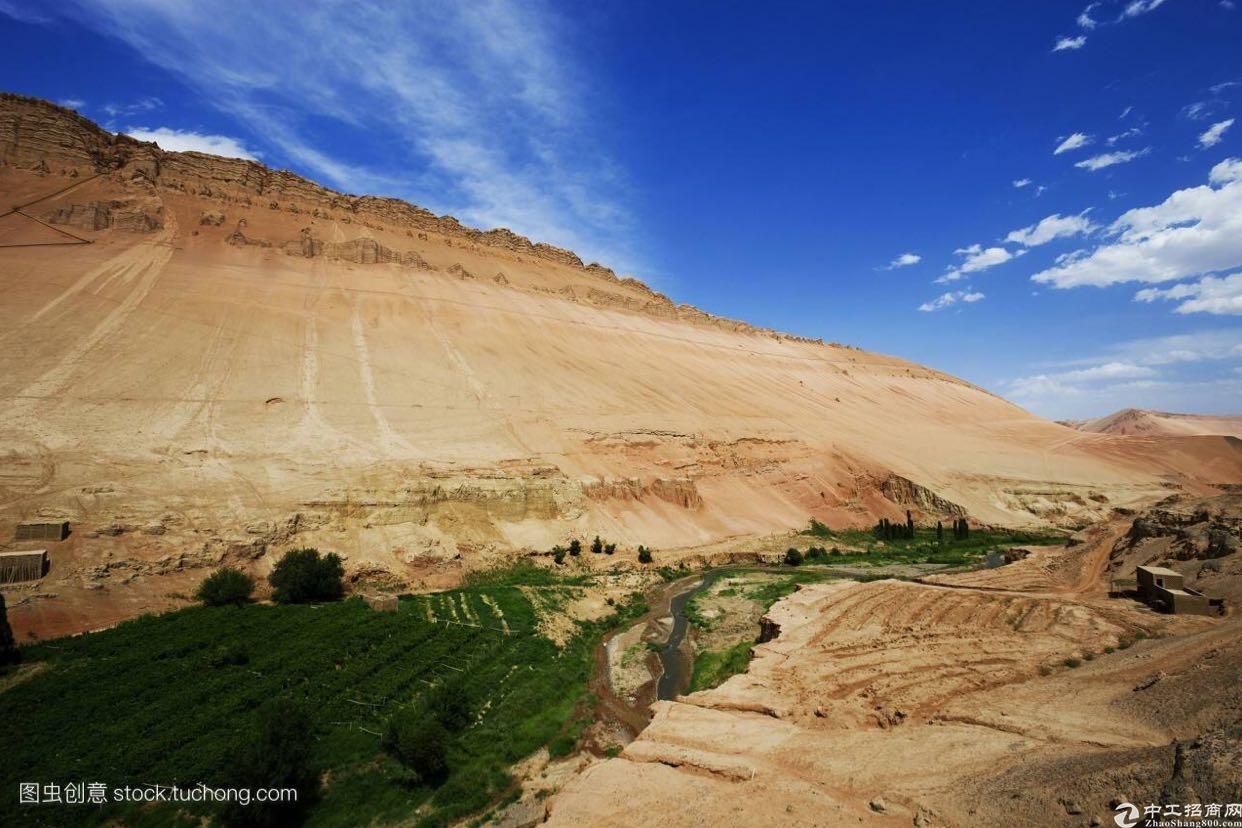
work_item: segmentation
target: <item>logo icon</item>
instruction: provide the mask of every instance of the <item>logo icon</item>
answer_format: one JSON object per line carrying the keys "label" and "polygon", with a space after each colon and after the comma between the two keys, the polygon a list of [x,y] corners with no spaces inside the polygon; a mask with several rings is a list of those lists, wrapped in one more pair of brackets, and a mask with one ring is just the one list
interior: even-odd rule
{"label": "logo icon", "polygon": [[1128,802],[1124,802],[1116,806],[1115,811],[1114,821],[1119,828],[1135,828],[1138,824],[1140,820],[1140,811],[1138,807]]}

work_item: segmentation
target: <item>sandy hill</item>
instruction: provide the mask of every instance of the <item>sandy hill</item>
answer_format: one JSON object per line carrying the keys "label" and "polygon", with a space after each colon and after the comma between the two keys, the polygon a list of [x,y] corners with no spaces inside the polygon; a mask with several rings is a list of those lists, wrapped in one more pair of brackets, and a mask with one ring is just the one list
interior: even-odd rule
{"label": "sandy hill", "polygon": [[83,117],[40,100],[0,95],[0,190],[5,205],[25,205],[0,220],[0,538],[22,519],[56,516],[72,520],[75,534],[54,550],[46,586],[71,604],[75,593],[121,617],[153,606],[151,583],[170,593],[224,559],[265,571],[271,552],[311,544],[343,553],[352,577],[415,586],[444,582],[476,562],[597,532],[622,544],[616,561],[632,559],[638,542],[665,550],[802,527],[811,514],[835,524],[867,524],[879,515],[967,513],[975,520],[1000,524],[1076,523],[1183,488],[1242,479],[1242,455],[1235,440],[1199,437],[1154,442],[1064,430],[964,381],[901,359],[774,332],[703,313],[563,250],[502,230],[478,231],[394,199],[346,195],[252,162],[169,151],[103,130]]}
{"label": "sandy hill", "polygon": [[1128,408],[1103,417],[1089,420],[1064,421],[1063,424],[1078,430],[1099,433],[1144,436],[1184,436],[1207,435],[1229,436],[1242,438],[1242,416],[1183,414]]}

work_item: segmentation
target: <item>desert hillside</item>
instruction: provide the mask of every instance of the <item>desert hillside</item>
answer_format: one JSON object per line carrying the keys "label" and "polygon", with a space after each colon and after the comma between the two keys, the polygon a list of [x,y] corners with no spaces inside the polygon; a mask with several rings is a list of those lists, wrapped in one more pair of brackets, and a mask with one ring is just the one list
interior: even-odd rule
{"label": "desert hillside", "polygon": [[1183,414],[1128,408],[1103,417],[1089,420],[1065,421],[1063,424],[1081,431],[1139,436],[1184,436],[1207,435],[1242,437],[1242,416]]}
{"label": "desert hillside", "polygon": [[1081,524],[1127,506],[1242,479],[1242,454],[1235,439],[1202,436],[1138,441],[1123,435],[1069,432],[967,382],[901,359],[760,329],[676,304],[637,281],[504,230],[478,231],[397,200],[342,194],[256,163],[160,149],[104,130],[77,114],[42,101],[0,95],[0,193],[15,210],[0,217],[0,532],[7,542],[19,521],[55,517],[72,522],[71,538],[53,548],[50,576],[13,611],[16,619],[38,605],[60,630],[152,609],[222,560],[265,572],[270,555],[297,543],[342,552],[351,578],[420,587],[453,581],[463,568],[596,532],[620,542],[619,561],[632,559],[638,543],[669,550],[789,530],[815,516],[834,525],[867,525],[879,516],[967,514],[974,521],[1002,525]]}

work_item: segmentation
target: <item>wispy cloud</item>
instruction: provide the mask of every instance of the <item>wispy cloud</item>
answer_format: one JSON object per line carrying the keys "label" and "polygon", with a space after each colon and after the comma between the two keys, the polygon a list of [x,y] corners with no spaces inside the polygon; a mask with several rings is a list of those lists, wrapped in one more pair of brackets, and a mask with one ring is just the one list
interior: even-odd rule
{"label": "wispy cloud", "polygon": [[1231,118],[1214,124],[1199,136],[1198,143],[1201,149],[1205,149],[1213,147],[1220,143],[1223,138],[1224,133],[1234,124],[1235,119]]}
{"label": "wispy cloud", "polygon": [[[1055,266],[1035,274],[1031,279],[1060,288],[1103,286],[1127,282],[1154,284],[1210,275],[1242,267],[1242,159],[1229,159],[1216,165],[1210,172],[1208,184],[1176,191],[1158,205],[1132,209],[1122,214],[1108,229],[1107,234],[1112,240],[1092,251],[1080,250],[1058,258]],[[1179,297],[1150,294],[1147,298],[1193,298],[1188,294]]]}
{"label": "wispy cloud", "polygon": [[1086,6],[1077,18],[1076,22],[1082,28],[1089,30],[1096,28],[1098,22],[1092,16],[1092,12],[1101,4],[1094,2]]}
{"label": "wispy cloud", "polygon": [[1031,179],[1027,178],[1020,179],[1012,180],[1012,186],[1015,188],[1023,188],[1028,186],[1032,183]]}
{"label": "wispy cloud", "polygon": [[1167,0],[1132,0],[1125,6],[1118,20],[1123,20],[1140,16],[1154,10],[1164,4]]}
{"label": "wispy cloud", "polygon": [[1005,248],[997,246],[984,248],[981,244],[975,244],[955,250],[955,254],[963,257],[963,261],[955,266],[950,266],[944,275],[935,280],[936,283],[947,283],[957,281],[969,274],[979,272],[1004,263],[1024,253],[1023,249],[1014,254]]}
{"label": "wispy cloud", "polygon": [[1087,38],[1084,34],[1077,36],[1062,36],[1057,39],[1051,51],[1055,52],[1081,49],[1087,43]]}
{"label": "wispy cloud", "polygon": [[1109,146],[1113,146],[1120,141],[1139,136],[1143,134],[1143,130],[1138,127],[1133,127],[1120,133],[1108,137],[1106,142]]}
{"label": "wispy cloud", "polygon": [[911,266],[919,263],[923,259],[920,255],[915,253],[907,252],[896,257],[884,268],[890,270],[902,267]]}
{"label": "wispy cloud", "polygon": [[985,299],[984,293],[967,290],[951,291],[943,293],[934,299],[919,306],[918,310],[922,312],[933,312],[941,310],[961,302],[966,303],[974,303]]}
{"label": "wispy cloud", "polygon": [[1059,238],[1065,238],[1090,233],[1097,228],[1084,214],[1065,216],[1058,214],[1048,216],[1033,225],[1010,232],[1004,241],[1030,247],[1044,244]]}
{"label": "wispy cloud", "polygon": [[153,111],[163,107],[163,102],[159,97],[150,96],[126,103],[109,103],[102,106],[102,111],[107,115],[114,118],[119,117],[127,117]]}
{"label": "wispy cloud", "polygon": [[1126,163],[1150,153],[1150,147],[1136,151],[1119,151],[1100,154],[1075,163],[1075,167],[1095,171],[1119,164]]}
{"label": "wispy cloud", "polygon": [[[633,266],[634,224],[625,208],[629,189],[617,165],[609,159],[592,124],[601,120],[589,105],[595,91],[586,64],[575,54],[570,21],[544,2],[515,4],[494,0],[451,5],[427,0],[405,3],[316,1],[296,4],[225,0],[210,4],[140,0],[72,0],[59,7],[62,14],[127,43],[148,60],[171,73],[251,131],[279,157],[339,189],[401,196],[479,227],[503,226],[617,266]],[[118,105],[115,117],[133,117]]]}
{"label": "wispy cloud", "polygon": [[57,101],[57,104],[63,107],[74,110],[80,110],[86,105],[86,101],[78,98],[65,98]]}
{"label": "wispy cloud", "polygon": [[1214,116],[1227,107],[1227,103],[1219,99],[1209,99],[1192,102],[1183,107],[1180,111],[1181,116],[1191,120],[1206,120]]}
{"label": "wispy cloud", "polygon": [[1204,313],[1216,315],[1242,315],[1242,271],[1221,278],[1205,277],[1196,282],[1180,284],[1167,289],[1151,288],[1140,290],[1135,297],[1135,301],[1150,302],[1161,300],[1181,300],[1174,312],[1181,314]]}
{"label": "wispy cloud", "polygon": [[1058,139],[1058,143],[1053,152],[1054,156],[1083,147],[1090,145],[1095,140],[1092,136],[1079,132],[1075,132],[1067,137]]}
{"label": "wispy cloud", "polygon": [[257,160],[258,154],[245,147],[241,141],[232,137],[198,133],[186,130],[178,130],[162,127],[151,129],[144,127],[131,127],[124,132],[141,141],[151,141],[157,143],[164,150],[176,152],[188,151],[205,153],[226,157],[250,160]]}

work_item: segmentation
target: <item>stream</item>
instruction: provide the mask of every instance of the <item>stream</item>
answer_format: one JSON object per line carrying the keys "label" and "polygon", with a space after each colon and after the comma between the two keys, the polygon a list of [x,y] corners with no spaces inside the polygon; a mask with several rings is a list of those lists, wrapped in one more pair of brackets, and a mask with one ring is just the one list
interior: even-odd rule
{"label": "stream", "polygon": [[689,625],[685,612],[686,605],[698,592],[710,586],[721,572],[715,570],[691,584],[683,591],[676,593],[670,600],[669,613],[674,621],[667,641],[662,646],[658,654],[662,669],[656,688],[656,697],[660,700],[668,700],[685,693],[689,689],[693,674],[694,658],[686,641]]}

